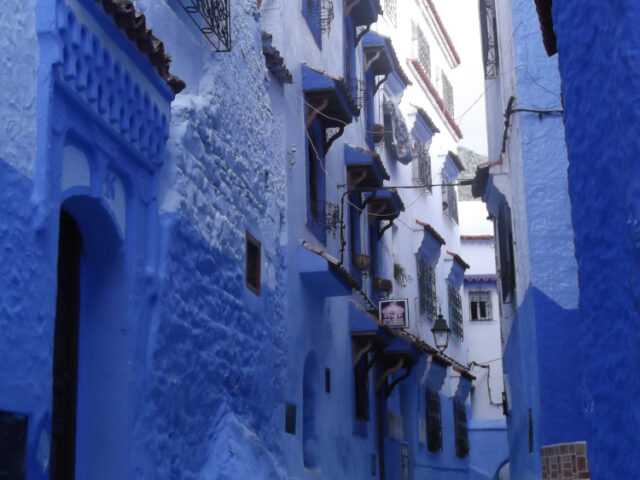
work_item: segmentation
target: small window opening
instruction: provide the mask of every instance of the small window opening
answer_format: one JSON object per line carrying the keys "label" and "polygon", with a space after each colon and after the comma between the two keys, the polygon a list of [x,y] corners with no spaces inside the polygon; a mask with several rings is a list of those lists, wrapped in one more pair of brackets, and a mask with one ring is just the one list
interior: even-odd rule
{"label": "small window opening", "polygon": [[297,409],[295,404],[288,403],[286,404],[285,419],[285,432],[288,434],[295,435],[296,431],[296,415]]}
{"label": "small window opening", "polygon": [[261,244],[257,239],[247,232],[246,235],[246,284],[248,289],[257,296],[260,296],[261,280]]}
{"label": "small window opening", "polygon": [[470,316],[472,321],[487,321],[492,320],[491,305],[491,299],[490,292],[477,291],[475,292],[470,292],[469,297],[470,305]]}
{"label": "small window opening", "polygon": [[325,391],[326,393],[330,393],[331,391],[331,370],[328,368],[326,368],[325,371]]}

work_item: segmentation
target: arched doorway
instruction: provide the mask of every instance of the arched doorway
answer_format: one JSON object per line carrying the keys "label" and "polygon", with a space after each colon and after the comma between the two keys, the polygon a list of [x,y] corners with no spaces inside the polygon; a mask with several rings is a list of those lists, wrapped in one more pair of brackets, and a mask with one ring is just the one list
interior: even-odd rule
{"label": "arched doorway", "polygon": [[122,249],[123,243],[108,211],[99,200],[79,195],[66,200],[61,208],[60,223],[58,265],[58,284],[54,346],[52,422],[52,436],[50,472],[52,480],[127,478],[127,437],[129,367],[128,330],[128,284]]}

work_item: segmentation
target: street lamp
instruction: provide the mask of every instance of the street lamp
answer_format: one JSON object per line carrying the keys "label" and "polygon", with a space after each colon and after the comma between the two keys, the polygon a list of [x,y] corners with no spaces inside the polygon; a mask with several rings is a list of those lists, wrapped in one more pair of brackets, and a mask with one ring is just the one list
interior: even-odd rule
{"label": "street lamp", "polygon": [[441,312],[439,312],[434,322],[434,324],[431,330],[433,335],[435,344],[440,353],[443,353],[446,349],[448,345],[451,331],[448,325]]}

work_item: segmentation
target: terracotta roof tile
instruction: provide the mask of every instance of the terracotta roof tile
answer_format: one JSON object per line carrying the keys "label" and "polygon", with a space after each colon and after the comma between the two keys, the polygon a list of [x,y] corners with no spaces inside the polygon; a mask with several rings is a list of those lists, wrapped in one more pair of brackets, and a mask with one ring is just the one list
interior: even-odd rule
{"label": "terracotta roof tile", "polygon": [[462,240],[493,240],[495,236],[491,235],[461,235],[460,238]]}
{"label": "terracotta roof tile", "polygon": [[153,35],[152,30],[146,27],[146,18],[144,14],[136,10],[133,4],[130,0],[93,0],[97,3],[100,3],[104,11],[108,14],[112,15],[116,26],[124,32],[131,41],[135,42],[138,49],[142,54],[147,56],[149,62],[158,72],[172,90],[175,95],[179,93],[186,87],[185,82],[178,77],[170,73],[171,56],[165,52],[163,42]]}
{"label": "terracotta roof tile", "polygon": [[446,241],[445,240],[430,224],[423,222],[419,220],[416,220],[416,223],[421,226],[441,245],[445,245]]}
{"label": "terracotta roof tile", "polygon": [[408,64],[413,68],[415,74],[422,82],[427,90],[438,106],[450,127],[454,131],[458,138],[463,138],[462,131],[455,121],[455,120],[433,84],[428,74],[424,70],[418,59],[407,59]]}
{"label": "terracotta roof tile", "polygon": [[466,269],[470,268],[470,265],[465,262],[459,255],[453,252],[449,251],[446,252],[453,257],[454,261],[455,261],[466,270]]}
{"label": "terracotta roof tile", "polygon": [[412,106],[416,109],[418,114],[423,120],[426,123],[430,130],[434,133],[439,133],[440,131],[427,113],[423,108],[412,103],[411,106]]}
{"label": "terracotta roof tile", "polygon": [[272,35],[266,32],[262,32],[262,46],[263,54],[265,58],[267,67],[274,77],[276,77],[281,84],[286,83],[290,84],[293,83],[292,75],[286,66],[279,50],[274,47],[272,43],[273,38]]}
{"label": "terracotta roof tile", "polygon": [[494,274],[479,274],[477,275],[466,275],[465,274],[464,281],[469,282],[493,282],[497,281],[497,276]]}
{"label": "terracotta roof tile", "polygon": [[460,64],[461,60],[445,27],[434,5],[432,0],[424,0],[428,5],[431,10],[438,25],[452,54],[458,64]]}

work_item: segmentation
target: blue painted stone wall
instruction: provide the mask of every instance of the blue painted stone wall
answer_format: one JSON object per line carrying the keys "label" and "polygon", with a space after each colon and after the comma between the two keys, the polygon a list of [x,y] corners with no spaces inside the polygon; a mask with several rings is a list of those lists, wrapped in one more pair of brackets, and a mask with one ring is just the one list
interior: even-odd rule
{"label": "blue painted stone wall", "polygon": [[[506,337],[503,355],[504,372],[507,377],[510,413],[507,419],[511,472],[512,478],[525,479],[541,478],[539,450],[542,445],[566,441],[580,441],[584,435],[580,385],[574,369],[581,366],[581,351],[570,347],[580,320],[577,312],[578,292],[577,269],[574,252],[567,174],[568,161],[561,116],[520,112],[512,114],[505,159],[509,169],[508,186],[496,176],[496,183],[502,191],[512,210],[516,273],[516,299],[509,305],[503,305],[503,333]],[[527,0],[514,0],[509,2],[499,2],[501,55],[500,96],[493,99],[504,109],[509,96],[516,97],[515,108],[550,110],[562,109],[557,58],[548,58],[542,45],[535,3]],[[501,145],[503,125],[493,127],[493,144]],[[489,209],[496,212],[501,195],[492,192]],[[529,409],[532,415],[534,441],[531,450],[529,443]]]}
{"label": "blue painted stone wall", "polygon": [[564,100],[566,137],[569,154],[569,189],[573,206],[572,219],[575,232],[576,257],[579,265],[581,327],[575,337],[584,355],[583,392],[589,459],[593,478],[635,478],[640,465],[635,450],[640,438],[637,427],[640,414],[637,404],[640,387],[637,377],[640,343],[638,324],[640,317],[638,308],[640,271],[639,254],[640,176],[638,158],[640,143],[637,127],[640,119],[640,33],[637,27],[640,16],[640,5],[636,2],[602,2],[580,1],[554,2],[553,11]]}
{"label": "blue painted stone wall", "polygon": [[[2,109],[4,121],[0,127],[0,136],[4,141],[0,142],[0,157],[28,177],[32,177],[34,173],[36,133],[36,124],[35,119],[36,111],[35,94],[39,53],[36,32],[35,0],[24,2],[17,0],[6,0],[0,12],[0,23],[3,33],[0,37],[0,67],[3,71],[2,80],[4,87],[0,95],[0,108]],[[20,88],[9,88],[13,85],[20,85]]]}
{"label": "blue painted stone wall", "polygon": [[[140,1],[136,2],[174,57],[181,59],[176,71],[188,83],[188,89],[173,102],[166,161],[160,180],[160,228],[162,233],[158,302],[150,330],[140,422],[136,425],[136,439],[145,449],[136,466],[136,478],[285,478],[281,465],[281,440],[284,430],[284,357],[286,350],[284,323],[284,266],[279,244],[284,212],[284,167],[282,137],[270,107],[256,1],[232,2],[232,52],[216,55],[200,33],[193,31],[172,2]],[[245,230],[260,240],[262,248],[262,286],[259,298],[245,287]]]}
{"label": "blue painted stone wall", "polygon": [[34,230],[32,220],[36,211],[29,198],[34,184],[20,172],[0,160],[0,190],[2,194],[0,205],[0,248],[3,260],[0,264],[0,357],[4,366],[0,372],[0,383],[3,387],[0,396],[0,409],[29,415],[29,433],[27,455],[27,470],[29,478],[40,479],[48,478],[46,472],[50,415],[48,407],[52,384],[50,376],[51,346],[47,340],[53,336],[53,326],[50,321],[51,311],[55,306],[55,292],[50,286],[55,283],[55,260],[51,260],[52,250],[43,231]]}
{"label": "blue painted stone wall", "polygon": [[[234,51],[220,62],[202,36],[187,25],[166,2],[135,2],[180,67],[173,71],[186,79],[190,87],[175,103],[165,164],[157,179],[125,148],[126,138],[113,139],[92,124],[97,120],[89,114],[70,113],[85,99],[53,86],[52,63],[60,52],[56,47],[54,3],[14,2],[5,3],[0,14],[2,58],[6,86],[0,94],[0,108],[6,121],[0,130],[0,248],[2,252],[0,306],[0,409],[29,415],[27,466],[29,479],[47,478],[51,423],[51,370],[56,292],[57,226],[60,204],[69,193],[60,194],[62,171],[59,155],[68,140],[64,133],[70,122],[80,138],[103,142],[99,149],[87,149],[93,184],[71,189],[89,198],[103,195],[101,179],[105,162],[117,165],[126,181],[126,236],[120,245],[125,262],[122,285],[130,288],[105,313],[125,312],[112,325],[119,325],[116,342],[125,349],[117,356],[124,371],[117,386],[127,393],[114,408],[128,420],[122,441],[127,463],[100,472],[107,478],[285,478],[277,458],[284,417],[282,401],[285,344],[283,324],[282,262],[278,236],[284,216],[284,188],[281,137],[268,104],[256,2],[233,2]],[[259,299],[245,288],[245,229],[262,241],[262,289]],[[131,60],[144,70],[147,59],[134,53]],[[108,367],[112,353],[106,352],[100,368]],[[130,45],[129,40],[118,37],[111,45]],[[79,2],[93,9],[96,2]],[[100,203],[108,210],[108,200]]]}

